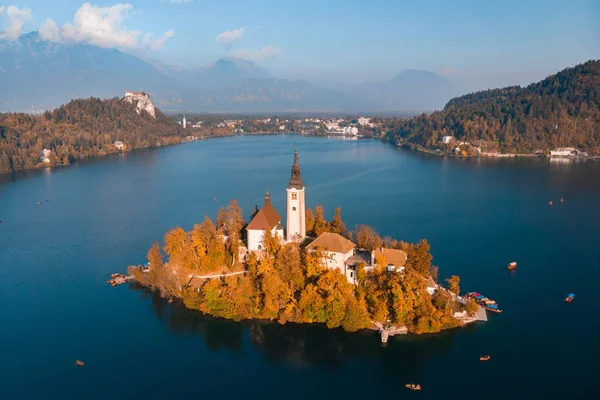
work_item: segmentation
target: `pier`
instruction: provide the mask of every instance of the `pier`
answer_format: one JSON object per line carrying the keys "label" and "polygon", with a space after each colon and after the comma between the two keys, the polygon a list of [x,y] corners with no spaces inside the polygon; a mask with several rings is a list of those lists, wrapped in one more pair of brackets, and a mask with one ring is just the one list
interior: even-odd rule
{"label": "pier", "polygon": [[118,285],[123,284],[130,281],[134,279],[135,278],[131,275],[119,274],[111,274],[111,279],[107,281],[107,285],[108,283],[114,287]]}

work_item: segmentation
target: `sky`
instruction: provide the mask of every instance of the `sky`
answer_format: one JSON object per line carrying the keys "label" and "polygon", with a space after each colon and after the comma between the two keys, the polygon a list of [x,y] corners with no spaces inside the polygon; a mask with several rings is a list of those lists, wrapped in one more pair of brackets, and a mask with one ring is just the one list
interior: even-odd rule
{"label": "sky", "polygon": [[115,47],[133,54],[183,68],[197,68],[225,56],[244,58],[256,62],[274,74],[283,78],[354,83],[389,79],[406,69],[429,70],[443,75],[469,89],[482,89],[537,81],[566,67],[600,57],[600,0],[480,1],[425,0],[421,1],[382,0],[131,0],[127,2],[97,0],[87,3],[75,0],[0,0],[0,38],[9,39],[33,30],[39,30],[46,39],[59,42],[87,42],[105,47]]}

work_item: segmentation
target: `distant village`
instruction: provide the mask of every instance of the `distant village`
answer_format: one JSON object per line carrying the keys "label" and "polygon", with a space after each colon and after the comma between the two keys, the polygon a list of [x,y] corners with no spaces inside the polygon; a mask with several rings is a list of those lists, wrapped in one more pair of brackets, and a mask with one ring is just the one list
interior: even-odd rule
{"label": "distant village", "polygon": [[215,115],[175,115],[180,125],[181,125],[196,137],[241,135],[246,134],[266,134],[295,133],[307,135],[332,136],[337,136],[355,139],[364,137],[369,138],[379,138],[386,133],[388,128],[389,118],[351,117],[306,117],[302,118],[284,117],[260,117],[226,118]]}

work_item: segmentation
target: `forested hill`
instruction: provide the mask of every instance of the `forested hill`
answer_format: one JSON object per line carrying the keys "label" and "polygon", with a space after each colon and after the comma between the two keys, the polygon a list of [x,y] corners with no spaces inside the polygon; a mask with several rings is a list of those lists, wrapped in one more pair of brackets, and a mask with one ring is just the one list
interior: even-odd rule
{"label": "forested hill", "polygon": [[455,140],[467,142],[481,147],[482,151],[499,151],[505,153],[532,153],[538,150],[546,151],[558,147],[575,147],[587,150],[590,155],[600,153],[600,61],[595,60],[566,69],[541,81],[522,88],[517,86],[474,93],[452,99],[442,111],[401,121],[396,131],[388,133],[388,139],[393,140],[401,139],[406,144],[418,145],[433,149],[450,150],[442,142],[442,136],[454,136]]}
{"label": "forested hill", "polygon": [[[78,159],[96,155],[115,153],[121,151],[114,145],[115,141],[122,141],[125,146],[124,150],[149,147],[180,142],[185,135],[183,128],[175,121],[167,117],[156,108],[156,118],[144,111],[138,114],[135,104],[131,104],[118,98],[103,100],[96,98],[81,100],[75,100],[50,112],[37,116],[20,113],[12,113],[0,114],[0,174],[44,166],[67,165]],[[48,163],[42,163],[41,158],[44,149],[51,150]]]}

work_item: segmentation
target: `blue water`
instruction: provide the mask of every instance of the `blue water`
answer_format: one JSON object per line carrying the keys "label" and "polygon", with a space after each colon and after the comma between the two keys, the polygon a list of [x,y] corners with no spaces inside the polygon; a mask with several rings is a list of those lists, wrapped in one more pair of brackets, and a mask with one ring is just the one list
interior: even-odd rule
{"label": "blue water", "polygon": [[[290,136],[219,139],[90,160],[71,167],[0,177],[0,399],[70,399],[171,398],[268,399],[401,397],[444,398],[588,398],[599,374],[600,244],[600,162],[555,165],[543,160],[474,160],[446,159],[398,150],[377,141],[344,141]],[[105,284],[110,274],[142,262],[148,248],[170,228],[179,225],[188,229],[235,197],[248,215],[255,203],[260,205],[267,187],[282,216],[294,142],[297,141],[308,206],[323,205],[329,217],[338,205],[348,226],[366,222],[382,234],[408,241],[428,238],[441,277],[459,274],[463,291],[479,291],[498,301],[505,313],[490,316],[487,323],[430,336],[393,338],[385,349],[373,332],[351,334],[316,326],[224,321],[205,317],[126,285],[113,288]],[[410,381],[423,385],[421,393],[407,392],[403,385]],[[514,275],[506,271],[508,261],[520,263]],[[572,305],[562,302],[568,292],[577,294]],[[479,363],[479,355],[492,354],[491,362]],[[72,367],[75,359],[85,360],[85,368]]]}

